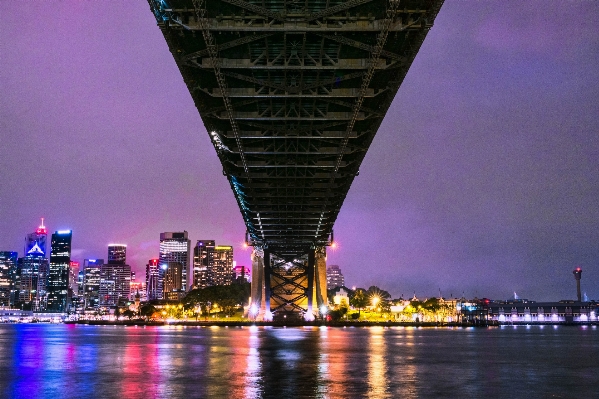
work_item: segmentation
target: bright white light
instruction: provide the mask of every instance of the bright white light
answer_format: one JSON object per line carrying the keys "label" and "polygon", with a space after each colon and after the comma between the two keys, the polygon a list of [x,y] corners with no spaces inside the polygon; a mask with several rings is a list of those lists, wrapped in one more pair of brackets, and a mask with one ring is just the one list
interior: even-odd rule
{"label": "bright white light", "polygon": [[67,234],[71,233],[71,230],[61,230],[57,231],[57,234]]}
{"label": "bright white light", "polygon": [[321,314],[326,314],[328,309],[327,306],[323,305],[324,306],[321,306],[320,310]]}
{"label": "bright white light", "polygon": [[266,311],[264,315],[264,321],[272,321],[273,319],[273,317],[272,312],[268,311]]}
{"label": "bright white light", "polygon": [[165,270],[169,267],[168,266],[167,264],[164,264],[160,266],[163,268],[161,269]]}

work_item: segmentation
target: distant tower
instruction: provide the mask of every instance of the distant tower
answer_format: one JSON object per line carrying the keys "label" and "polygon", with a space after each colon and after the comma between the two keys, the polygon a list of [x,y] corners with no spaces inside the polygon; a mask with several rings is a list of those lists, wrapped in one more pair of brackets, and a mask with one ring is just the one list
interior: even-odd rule
{"label": "distant tower", "polygon": [[578,302],[581,302],[581,293],[580,282],[581,278],[582,270],[579,266],[578,268],[574,269],[573,273],[576,281],[577,283],[577,298]]}
{"label": "distant tower", "polygon": [[339,266],[337,265],[332,265],[327,268],[326,272],[327,284],[327,290],[330,290],[334,288],[344,286],[344,277]]}

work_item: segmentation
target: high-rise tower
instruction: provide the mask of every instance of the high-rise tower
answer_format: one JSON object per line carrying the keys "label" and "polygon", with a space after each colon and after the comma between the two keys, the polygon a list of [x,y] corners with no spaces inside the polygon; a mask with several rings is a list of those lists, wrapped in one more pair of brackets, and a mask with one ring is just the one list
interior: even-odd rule
{"label": "high-rise tower", "polygon": [[83,266],[83,279],[82,286],[83,308],[87,310],[92,309],[97,309],[99,306],[99,298],[100,282],[101,278],[100,273],[100,268],[104,263],[103,259],[85,259]]}
{"label": "high-rise tower", "polygon": [[193,288],[204,288],[209,286],[209,269],[211,269],[214,263],[214,256],[215,240],[198,240],[194,248],[193,269]]}
{"label": "high-rise tower", "polygon": [[[190,242],[187,231],[181,232],[166,232],[160,234],[160,254],[159,258],[160,272],[160,278],[163,284],[163,288],[164,298],[166,298],[167,288],[169,292],[178,292],[182,294],[186,292],[188,288],[188,283],[187,276],[191,274],[189,269],[190,265]],[[165,276],[169,276],[168,280],[169,282],[168,286],[164,284]]]}
{"label": "high-rise tower", "polygon": [[44,218],[41,218],[41,225],[37,228],[35,232],[27,235],[25,239],[24,256],[45,257],[46,255],[46,251],[47,231],[44,225]]}
{"label": "high-rise tower", "polygon": [[13,289],[14,293],[14,306],[21,309],[28,310],[41,311],[45,310],[46,296],[46,288],[49,269],[48,259],[46,258],[47,250],[47,231],[44,225],[44,218],[42,218],[40,226],[32,233],[26,235],[25,239],[24,256],[18,259],[17,269],[14,278],[14,285]]}
{"label": "high-rise tower", "polygon": [[147,299],[149,300],[162,299],[162,288],[160,280],[159,263],[159,259],[150,259],[146,267],[146,283]]}
{"label": "high-rise tower", "polygon": [[47,310],[50,312],[66,312],[68,301],[69,275],[71,248],[72,230],[61,230],[52,234],[49,272],[47,290]]}

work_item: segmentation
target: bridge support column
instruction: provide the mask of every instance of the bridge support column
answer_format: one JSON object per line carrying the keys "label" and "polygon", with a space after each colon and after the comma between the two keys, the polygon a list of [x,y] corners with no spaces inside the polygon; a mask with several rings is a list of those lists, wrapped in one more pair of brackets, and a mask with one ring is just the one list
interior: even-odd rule
{"label": "bridge support column", "polygon": [[263,321],[273,321],[273,316],[271,310],[270,302],[271,298],[271,258],[270,251],[264,250],[264,305]]}
{"label": "bridge support column", "polygon": [[249,309],[249,317],[256,320],[261,321],[264,319],[265,309],[266,309],[265,280],[264,253],[262,249],[258,248],[254,248],[251,256],[252,262],[252,271],[251,294],[251,303]]}
{"label": "bridge support column", "polygon": [[308,302],[307,310],[305,316],[305,321],[313,321],[314,319],[313,301],[314,293],[314,277],[315,255],[315,251],[311,249],[308,254],[307,275],[307,280],[306,295]]}
{"label": "bridge support column", "polygon": [[326,275],[326,249],[323,247],[316,249],[315,258],[315,272],[314,270],[315,278],[315,298],[319,313],[322,312],[323,307],[328,306],[327,284]]}

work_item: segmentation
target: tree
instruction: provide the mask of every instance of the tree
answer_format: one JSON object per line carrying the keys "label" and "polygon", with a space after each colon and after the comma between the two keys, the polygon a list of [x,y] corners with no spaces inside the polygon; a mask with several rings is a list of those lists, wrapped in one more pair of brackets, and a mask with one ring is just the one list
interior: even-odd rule
{"label": "tree", "polygon": [[350,304],[354,307],[358,309],[358,317],[359,319],[361,313],[361,309],[365,308],[369,303],[369,299],[364,289],[359,288],[355,291],[353,296],[350,299]]}
{"label": "tree", "polygon": [[135,316],[135,312],[129,309],[126,309],[122,314],[123,316],[128,318],[130,320]]}
{"label": "tree", "polygon": [[157,311],[155,307],[153,305],[149,304],[144,304],[146,305],[141,306],[139,310],[139,314],[143,317],[145,317],[146,321]]}

